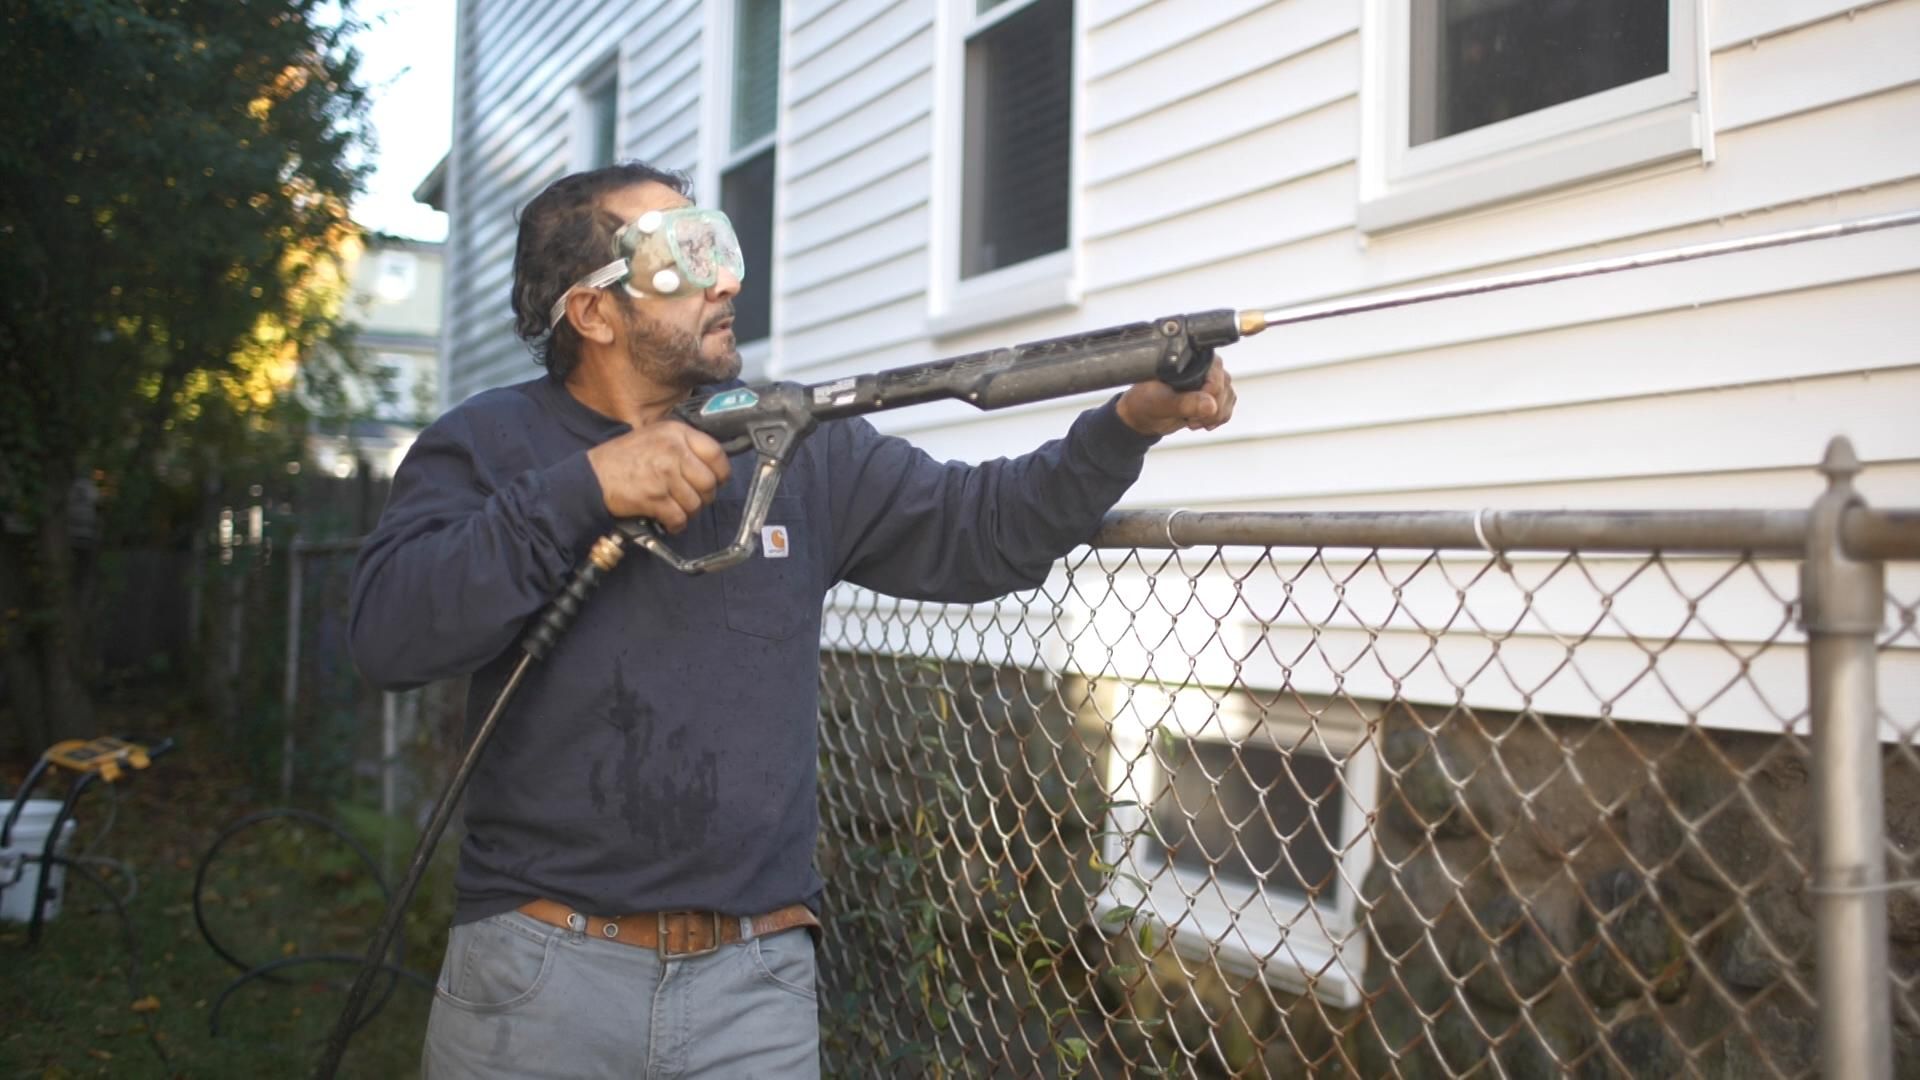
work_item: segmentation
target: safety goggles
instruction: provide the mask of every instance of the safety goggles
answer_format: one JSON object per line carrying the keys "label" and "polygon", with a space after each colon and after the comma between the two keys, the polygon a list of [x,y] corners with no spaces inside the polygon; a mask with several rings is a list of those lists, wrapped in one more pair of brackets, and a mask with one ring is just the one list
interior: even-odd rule
{"label": "safety goggles", "polygon": [[564,318],[566,297],[576,288],[603,288],[620,282],[633,295],[643,297],[650,294],[635,282],[643,282],[653,295],[670,296],[689,288],[710,289],[724,270],[737,281],[745,280],[744,256],[730,220],[718,209],[688,206],[667,210],[648,211],[616,232],[612,245],[616,260],[585,276],[555,301],[550,313],[550,330]]}

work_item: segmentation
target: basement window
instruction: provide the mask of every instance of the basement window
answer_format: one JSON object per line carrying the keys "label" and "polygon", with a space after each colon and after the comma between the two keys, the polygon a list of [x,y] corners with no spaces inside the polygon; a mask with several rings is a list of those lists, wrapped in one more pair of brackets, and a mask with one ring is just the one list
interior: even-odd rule
{"label": "basement window", "polygon": [[1378,765],[1368,733],[1372,722],[1352,700],[1240,691],[1166,690],[1136,683],[1119,695],[1105,775],[1110,803],[1101,853],[1112,874],[1095,903],[1100,925],[1115,932],[1146,922],[1183,954],[1203,961],[1217,956],[1224,969],[1346,1007],[1358,1003],[1367,956],[1356,891],[1373,860],[1368,822],[1375,808]]}

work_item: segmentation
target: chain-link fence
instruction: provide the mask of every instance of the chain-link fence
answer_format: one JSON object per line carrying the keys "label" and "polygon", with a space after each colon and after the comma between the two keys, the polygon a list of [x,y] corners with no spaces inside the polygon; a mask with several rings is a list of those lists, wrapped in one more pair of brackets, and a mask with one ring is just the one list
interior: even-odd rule
{"label": "chain-link fence", "polygon": [[[1800,558],[1824,518],[1838,537],[1846,470],[1815,514],[1133,515],[1059,568],[1043,589],[972,608],[900,602],[845,588],[830,597],[823,645],[822,868],[829,882],[823,1009],[832,1075],[1863,1076],[1892,1056],[1905,1076],[1920,1072],[1920,899],[1910,885],[1920,836],[1920,566],[1869,583],[1873,630],[1801,595]],[[1884,842],[1886,859],[1848,859],[1848,844]],[[1916,518],[1896,516],[1904,552],[1916,557]],[[1849,643],[1870,659],[1846,672]]]}
{"label": "chain-link fence", "polygon": [[[1853,1076],[1890,1049],[1901,1076],[1920,1069],[1920,628],[1920,562],[1891,564],[1885,583],[1815,573],[1821,595],[1870,590],[1871,618],[1809,602],[1801,570],[1852,552],[1920,560],[1920,513],[1853,514],[1841,469],[1827,515],[1811,513],[1118,515],[1039,590],[972,607],[904,603],[846,587],[829,596],[822,645],[821,868],[829,884],[821,1009],[829,1075]],[[459,703],[417,705],[357,686],[343,644],[353,542],[291,544],[284,747],[293,792],[330,778],[380,782],[382,805],[419,809],[444,770]],[[1845,669],[1849,641],[1877,662]],[[1885,859],[1849,856],[1870,841]]]}
{"label": "chain-link fence", "polygon": [[[145,581],[147,594],[165,598],[176,592],[186,608],[184,641],[177,643],[206,711],[200,725],[257,778],[260,796],[323,806],[349,797],[367,802],[366,790],[378,784],[381,695],[358,682],[346,649],[347,592],[358,541],[318,539],[366,530],[385,496],[386,483],[362,472],[348,478],[319,475],[291,471],[236,492],[240,501],[220,508],[190,552],[179,552],[176,579]],[[127,636],[153,636],[152,615],[143,605],[105,616],[129,625],[117,632]],[[369,730],[374,733],[371,751],[362,745]]]}
{"label": "chain-link fence", "polygon": [[[383,816],[418,822],[436,796],[464,730],[464,682],[446,682],[399,693],[383,693],[359,679],[349,652],[349,592],[360,540],[295,541],[286,553],[285,662],[281,692],[280,799],[292,803],[349,804],[378,809]],[[388,850],[381,861],[391,869],[394,853]]]}
{"label": "chain-link fence", "polygon": [[378,744],[366,747],[367,734],[382,729],[381,694],[357,679],[348,645],[349,585],[359,542],[347,541],[295,541],[282,555],[287,591],[281,737],[279,796],[283,802],[308,801],[324,803],[348,796],[356,785],[356,761],[379,762]]}

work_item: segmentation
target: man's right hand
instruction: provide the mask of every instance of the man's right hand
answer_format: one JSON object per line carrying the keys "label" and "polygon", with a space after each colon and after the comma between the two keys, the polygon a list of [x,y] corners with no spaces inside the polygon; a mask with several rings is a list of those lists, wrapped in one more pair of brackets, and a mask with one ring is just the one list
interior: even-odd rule
{"label": "man's right hand", "polygon": [[669,533],[680,533],[694,514],[713,501],[719,486],[730,477],[730,464],[719,444],[711,437],[675,420],[659,420],[600,444],[586,453],[600,485],[607,510],[617,519],[647,518]]}

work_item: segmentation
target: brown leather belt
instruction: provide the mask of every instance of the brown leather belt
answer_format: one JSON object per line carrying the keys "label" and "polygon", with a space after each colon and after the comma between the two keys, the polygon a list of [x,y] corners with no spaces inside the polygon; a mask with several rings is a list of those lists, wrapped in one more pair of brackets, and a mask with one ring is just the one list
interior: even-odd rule
{"label": "brown leather belt", "polygon": [[818,920],[807,906],[798,904],[749,918],[706,912],[665,912],[628,914],[609,918],[582,914],[558,902],[542,899],[523,904],[518,911],[549,925],[640,948],[657,950],[663,958],[699,956],[715,952],[720,946],[798,927],[819,927]]}

